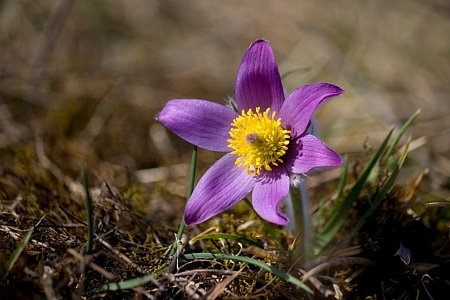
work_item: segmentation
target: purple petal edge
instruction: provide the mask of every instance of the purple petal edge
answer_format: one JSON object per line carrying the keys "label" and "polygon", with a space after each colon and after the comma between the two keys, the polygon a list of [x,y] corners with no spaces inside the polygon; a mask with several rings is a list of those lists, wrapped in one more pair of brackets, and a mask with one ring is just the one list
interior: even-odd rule
{"label": "purple petal edge", "polygon": [[243,110],[254,109],[260,106],[262,111],[268,108],[278,111],[281,107],[284,100],[284,93],[280,75],[272,48],[268,42],[264,40],[256,40],[249,48],[245,54],[240,65],[237,76],[235,89],[237,106],[239,111]]}
{"label": "purple petal edge", "polygon": [[283,158],[285,167],[289,172],[297,174],[304,174],[315,168],[328,167],[335,167],[340,166],[343,162],[342,157],[323,143],[320,139],[310,134],[304,134],[304,135],[291,141],[289,148],[286,154]]}
{"label": "purple petal edge", "polygon": [[270,222],[275,224],[284,226],[290,223],[288,219],[279,212],[279,203],[288,195],[290,186],[290,180],[285,168],[281,166],[274,168],[271,172],[264,171],[261,177],[255,182],[255,186],[252,193],[252,203],[255,210],[261,217]]}
{"label": "purple petal edge", "polygon": [[254,180],[253,176],[249,176],[246,172],[244,168],[240,168],[235,165],[236,156],[231,154],[226,154],[207,170],[207,171],[200,180],[186,205],[184,217],[186,225],[191,225],[200,223],[230,208],[245,197],[253,188],[254,184]]}
{"label": "purple petal edge", "polygon": [[283,127],[291,130],[291,137],[294,138],[304,133],[308,126],[312,116],[319,105],[324,101],[332,97],[342,94],[345,91],[338,86],[327,83],[314,83],[300,87],[292,92],[286,99],[283,104],[280,111],[279,116],[282,120]]}
{"label": "purple petal edge", "polygon": [[159,114],[157,118],[163,125],[183,139],[199,147],[213,151],[224,152],[228,152],[231,150],[228,146],[227,140],[230,138],[229,132],[233,119],[239,115],[231,109],[220,104],[208,101],[195,99],[175,99],[168,102]]}

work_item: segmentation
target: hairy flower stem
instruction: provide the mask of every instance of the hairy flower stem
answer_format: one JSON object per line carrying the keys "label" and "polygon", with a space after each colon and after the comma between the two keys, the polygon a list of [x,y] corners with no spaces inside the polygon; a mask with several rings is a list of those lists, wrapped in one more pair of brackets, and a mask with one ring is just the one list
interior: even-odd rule
{"label": "hairy flower stem", "polygon": [[288,213],[293,215],[290,216],[291,223],[287,226],[287,230],[294,236],[300,235],[299,240],[292,251],[290,258],[292,263],[299,262],[302,268],[308,268],[312,262],[313,256],[313,251],[311,241],[311,227],[310,206],[306,188],[302,182],[291,183],[291,187],[290,192],[285,199]]}
{"label": "hairy flower stem", "polygon": [[[188,201],[194,190],[195,177],[195,173],[197,160],[197,146],[194,145],[193,150],[193,152],[191,161],[190,178],[187,199]],[[178,241],[181,241],[181,238],[184,231],[185,226],[184,215],[181,221],[177,235],[177,237],[174,243],[169,255],[173,256],[178,246]]]}

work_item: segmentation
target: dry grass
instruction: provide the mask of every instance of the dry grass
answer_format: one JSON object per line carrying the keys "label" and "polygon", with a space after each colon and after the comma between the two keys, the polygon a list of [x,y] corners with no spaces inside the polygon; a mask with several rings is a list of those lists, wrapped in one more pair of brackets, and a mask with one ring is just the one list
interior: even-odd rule
{"label": "dry grass", "polygon": [[[411,130],[417,149],[410,154],[396,192],[389,196],[395,200],[385,204],[357,243],[367,257],[377,262],[390,256],[398,236],[388,241],[384,235],[409,233],[411,240],[428,237],[429,248],[418,261],[440,265],[449,255],[448,244],[442,244],[442,234],[447,232],[448,207],[435,208],[441,212],[421,211],[422,223],[406,213],[397,200],[407,197],[417,208],[425,202],[450,198],[450,38],[450,6],[444,1],[376,1],[298,1],[292,0],[270,1],[172,1],[82,1],[7,0],[0,3],[0,244],[0,274],[24,234],[40,220],[25,250],[2,287],[0,295],[21,299],[83,298],[87,291],[104,283],[140,276],[146,272],[158,274],[158,280],[135,290],[100,294],[112,299],[149,297],[174,298],[193,297],[207,291],[219,297],[293,297],[298,291],[256,269],[226,262],[182,261],[178,273],[168,273],[167,251],[173,241],[184,207],[191,146],[175,137],[154,120],[154,116],[171,98],[202,98],[222,103],[224,98],[233,94],[235,75],[243,54],[251,42],[261,37],[271,41],[282,73],[306,65],[311,71],[289,75],[284,82],[289,91],[304,83],[327,80],[346,89],[345,95],[322,106],[317,116],[322,137],[337,151],[349,157],[356,174],[372,149],[376,148],[390,126],[401,124],[418,109],[423,111]],[[413,295],[416,287],[426,297],[420,282],[437,283],[424,276],[431,266],[421,265],[409,268],[396,278],[376,270],[377,279],[362,277],[358,285],[344,281],[354,270],[345,265],[327,274],[343,286],[348,297],[379,295],[404,288],[391,282],[414,283],[409,291],[395,296]],[[86,239],[85,208],[81,171],[86,165],[89,171],[98,229],[92,257],[81,256]],[[247,220],[245,207],[238,206],[233,212],[239,218],[188,230],[189,238],[214,225],[221,231],[230,233]],[[313,192],[332,192],[338,172],[315,174],[308,182]],[[217,158],[216,154],[200,151],[198,176]],[[425,168],[428,173],[416,187],[413,182]],[[192,249],[206,250],[224,245],[196,245]],[[283,251],[277,248],[276,253],[283,263]],[[447,247],[436,251],[438,242]],[[230,252],[240,251],[234,243]],[[254,231],[264,235],[263,227]]]}

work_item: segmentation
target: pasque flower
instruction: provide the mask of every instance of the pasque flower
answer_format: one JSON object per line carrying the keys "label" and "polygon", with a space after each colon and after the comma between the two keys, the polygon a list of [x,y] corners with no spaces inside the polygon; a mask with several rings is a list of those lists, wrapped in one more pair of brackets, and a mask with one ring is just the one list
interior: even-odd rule
{"label": "pasque flower", "polygon": [[303,174],[316,167],[331,167],[341,165],[343,159],[315,136],[307,132],[314,111],[325,99],[342,94],[342,89],[334,85],[326,83],[314,83],[297,88],[285,99],[280,75],[273,52],[269,44],[263,40],[257,40],[249,47],[242,60],[237,76],[235,91],[235,99],[238,112],[229,107],[212,102],[196,99],[175,99],[168,102],[158,116],[159,121],[178,136],[199,147],[214,151],[228,152],[207,170],[198,183],[186,205],[185,212],[185,221],[187,225],[200,223],[233,206],[251,192],[252,196],[252,204],[256,212],[266,220],[279,225],[287,225],[288,219],[280,212],[279,203],[290,192],[290,174]]}

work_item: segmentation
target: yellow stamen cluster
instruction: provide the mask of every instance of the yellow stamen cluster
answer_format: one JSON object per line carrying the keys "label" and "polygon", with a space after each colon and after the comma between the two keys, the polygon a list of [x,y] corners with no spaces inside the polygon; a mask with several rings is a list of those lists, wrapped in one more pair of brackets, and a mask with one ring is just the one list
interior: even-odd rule
{"label": "yellow stamen cluster", "polygon": [[250,109],[246,111],[243,110],[240,116],[233,120],[230,132],[231,137],[228,141],[228,147],[234,150],[230,153],[238,155],[235,164],[246,169],[248,174],[260,175],[261,167],[268,171],[272,171],[272,165],[277,167],[279,163],[283,163],[282,158],[287,151],[290,137],[290,131],[282,128],[281,123],[281,118],[276,119],[276,111],[270,113],[270,108],[268,108],[262,113],[260,107],[256,107],[255,112]]}

